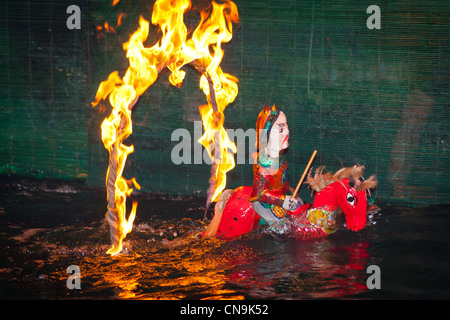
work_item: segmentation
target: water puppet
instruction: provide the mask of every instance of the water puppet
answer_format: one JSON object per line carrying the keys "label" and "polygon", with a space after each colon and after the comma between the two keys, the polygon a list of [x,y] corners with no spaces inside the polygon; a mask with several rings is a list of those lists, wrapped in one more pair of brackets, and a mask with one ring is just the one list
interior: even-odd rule
{"label": "water puppet", "polygon": [[297,196],[298,186],[295,191],[289,186],[288,175],[288,166],[284,153],[289,145],[289,131],[285,114],[275,105],[271,107],[265,106],[259,114],[256,124],[257,140],[257,158],[253,167],[254,179],[252,186],[242,186],[233,190],[227,189],[221,194],[214,208],[214,215],[207,229],[201,236],[208,237],[216,237],[222,239],[233,239],[249,232],[263,223],[275,226],[281,225],[286,233],[286,225],[290,234],[300,240],[326,236],[336,231],[338,217],[342,212],[345,217],[345,225],[348,230],[359,231],[366,225],[368,203],[366,194],[377,186],[377,180],[375,175],[370,176],[366,181],[363,177],[365,167],[358,164],[351,167],[342,168],[334,173],[323,171],[326,167],[322,166],[315,170],[315,174],[310,170],[307,177],[306,182],[315,193],[313,203],[305,203]]}

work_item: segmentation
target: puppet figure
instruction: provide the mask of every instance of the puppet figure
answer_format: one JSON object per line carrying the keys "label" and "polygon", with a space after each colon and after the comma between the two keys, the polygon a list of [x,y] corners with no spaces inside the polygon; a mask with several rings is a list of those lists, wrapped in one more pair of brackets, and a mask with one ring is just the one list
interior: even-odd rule
{"label": "puppet figure", "polygon": [[259,114],[256,125],[257,133],[257,158],[253,168],[254,177],[253,186],[242,186],[234,190],[228,189],[222,193],[214,208],[214,216],[206,231],[202,233],[202,237],[216,237],[222,239],[232,239],[247,233],[259,226],[261,219],[267,223],[274,226],[285,224],[288,228],[288,232],[294,237],[301,240],[326,236],[337,231],[337,215],[341,213],[345,214],[345,227],[353,231],[359,231],[366,225],[367,213],[367,191],[376,187],[378,181],[374,175],[366,180],[362,177],[365,167],[360,165],[340,169],[333,174],[329,172],[324,173],[324,167],[319,167],[313,177],[311,170],[306,181],[316,193],[312,204],[304,204],[300,198],[289,195],[288,167],[283,151],[289,146],[289,131],[285,115],[276,106],[266,107]]}
{"label": "puppet figure", "polygon": [[299,198],[294,198],[286,193],[290,190],[288,178],[288,165],[283,151],[289,147],[289,130],[285,114],[274,105],[271,108],[267,106],[260,112],[256,124],[257,140],[256,144],[258,155],[253,168],[254,177],[253,188],[249,199],[252,203],[252,207],[258,214],[262,218],[268,223],[272,223],[287,216],[288,212],[296,210],[304,202]]}

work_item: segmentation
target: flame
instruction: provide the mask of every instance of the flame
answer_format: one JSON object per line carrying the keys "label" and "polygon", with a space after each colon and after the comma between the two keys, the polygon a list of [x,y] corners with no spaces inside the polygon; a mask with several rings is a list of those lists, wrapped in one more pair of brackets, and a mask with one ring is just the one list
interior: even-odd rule
{"label": "flame", "polygon": [[[224,73],[220,67],[221,62],[224,54],[220,44],[232,40],[232,22],[239,22],[238,13],[235,4],[231,2],[220,4],[213,2],[213,7],[209,20],[207,12],[203,11],[201,14],[201,22],[193,34],[191,41],[188,41],[188,45],[194,45],[197,50],[202,53],[201,63],[206,66],[206,70],[215,86],[214,88],[217,105],[217,110],[214,110],[211,100],[207,105],[200,106],[200,111],[205,133],[198,141],[208,150],[209,155],[213,161],[212,175],[210,182],[214,181],[212,194],[208,196],[211,201],[216,201],[226,185],[226,173],[235,167],[234,157],[233,153],[237,153],[236,145],[230,141],[223,125],[224,121],[224,116],[223,112],[228,104],[232,103],[238,94],[237,78],[231,75]],[[210,88],[205,74],[203,74],[200,80],[200,86],[206,96],[210,96]]]}
{"label": "flame", "polygon": [[104,28],[106,32],[109,32],[116,33],[115,29],[111,26],[110,26],[108,22],[105,22],[104,24]]}
{"label": "flame", "polygon": [[[208,151],[213,163],[212,175],[210,181],[211,194],[207,193],[211,201],[216,201],[226,184],[226,173],[235,166],[233,152],[236,153],[236,146],[229,139],[223,126],[224,120],[223,112],[228,104],[233,102],[238,93],[237,78],[223,72],[220,66],[224,53],[221,44],[232,39],[232,23],[239,21],[236,5],[231,1],[226,1],[222,5],[212,1],[212,6],[200,13],[201,21],[192,34],[192,38],[187,39],[188,32],[183,20],[184,15],[191,7],[190,0],[157,0],[153,7],[152,24],[159,25],[162,35],[161,39],[149,49],[144,46],[149,32],[149,22],[140,16],[139,27],[123,46],[130,64],[122,79],[116,71],[112,72],[106,81],[102,82],[98,89],[93,106],[108,97],[112,108],[111,114],[102,123],[102,140],[110,156],[110,164],[108,168],[106,185],[113,174],[114,182],[114,200],[108,196],[108,210],[115,214],[119,240],[117,245],[113,244],[108,253],[114,255],[122,251],[122,241],[131,230],[135,216],[137,204],[133,202],[133,209],[126,219],[126,198],[132,191],[131,185],[140,188],[134,179],[130,181],[125,180],[122,175],[127,156],[134,151],[133,145],[127,146],[122,143],[132,132],[131,109],[137,100],[156,80],[161,69],[167,66],[171,72],[169,79],[173,86],[181,86],[186,73],[181,69],[184,65],[195,62],[194,66],[202,72],[199,85],[207,97],[208,105],[199,106],[205,133],[199,140]],[[214,85],[212,93],[209,86],[208,75]],[[112,163],[117,163],[116,176],[113,171]]]}
{"label": "flame", "polygon": [[121,26],[122,24],[122,20],[124,13],[121,13],[118,18],[117,21],[117,27]]}
{"label": "flame", "polygon": [[[103,26],[96,26],[96,30],[99,31],[105,30],[106,32],[111,33],[117,33],[115,28],[117,28],[122,25],[122,20],[124,16],[124,13],[120,13],[117,20],[117,25],[118,26],[114,27],[107,22],[104,23]],[[98,34],[98,36],[99,38],[103,36],[103,34]]]}

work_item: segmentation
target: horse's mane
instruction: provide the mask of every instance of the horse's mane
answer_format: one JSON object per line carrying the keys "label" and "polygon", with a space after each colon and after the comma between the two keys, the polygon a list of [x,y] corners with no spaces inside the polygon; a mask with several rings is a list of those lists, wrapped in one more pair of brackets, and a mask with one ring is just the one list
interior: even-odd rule
{"label": "horse's mane", "polygon": [[375,188],[377,184],[377,180],[375,175],[373,175],[366,180],[362,182],[359,180],[362,176],[364,172],[365,168],[363,165],[356,164],[351,167],[344,167],[335,172],[336,173],[326,172],[324,173],[325,166],[321,166],[316,169],[313,177],[312,174],[312,168],[309,172],[306,181],[310,186],[311,189],[317,192],[321,191],[327,186],[335,182],[339,181],[343,179],[349,179],[355,182],[355,187],[356,191],[371,189]]}

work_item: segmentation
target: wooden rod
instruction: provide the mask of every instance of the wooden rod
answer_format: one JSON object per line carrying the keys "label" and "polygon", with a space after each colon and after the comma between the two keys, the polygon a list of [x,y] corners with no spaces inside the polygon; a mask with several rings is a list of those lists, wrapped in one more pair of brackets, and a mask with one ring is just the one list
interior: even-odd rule
{"label": "wooden rod", "polygon": [[314,150],[314,151],[307,165],[299,182],[294,192],[292,197],[294,198],[296,197],[299,190],[303,182],[310,167],[316,155],[317,151],[318,150]]}

